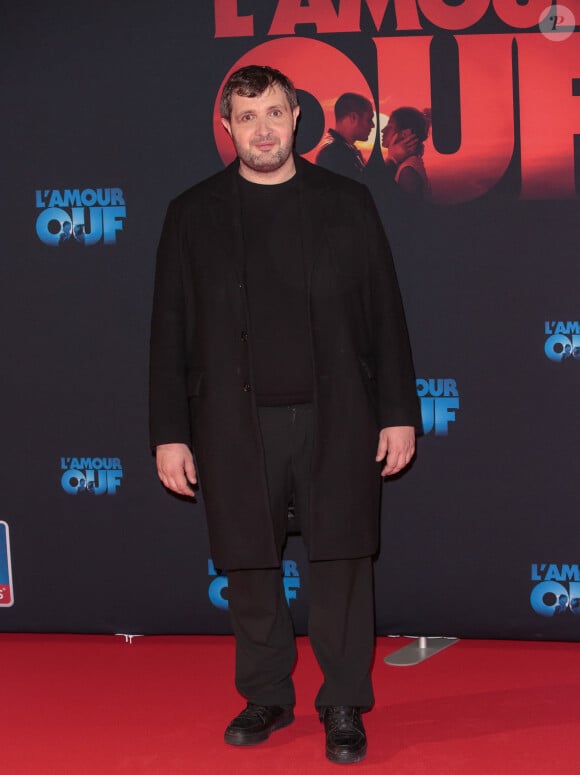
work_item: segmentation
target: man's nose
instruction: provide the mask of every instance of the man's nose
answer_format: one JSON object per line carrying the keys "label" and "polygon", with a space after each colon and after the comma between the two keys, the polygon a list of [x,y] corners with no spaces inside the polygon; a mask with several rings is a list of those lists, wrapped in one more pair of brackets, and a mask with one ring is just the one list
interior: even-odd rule
{"label": "man's nose", "polygon": [[270,124],[268,116],[258,116],[256,120],[255,130],[257,135],[262,135],[267,134],[270,130]]}

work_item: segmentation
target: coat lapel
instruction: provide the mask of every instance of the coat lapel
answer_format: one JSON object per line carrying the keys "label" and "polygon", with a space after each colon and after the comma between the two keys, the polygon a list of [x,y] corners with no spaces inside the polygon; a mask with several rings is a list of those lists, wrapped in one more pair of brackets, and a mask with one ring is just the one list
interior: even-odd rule
{"label": "coat lapel", "polygon": [[327,249],[326,234],[326,225],[332,216],[332,211],[329,203],[330,197],[330,188],[326,181],[321,181],[314,166],[297,155],[295,159],[299,185],[301,227],[303,238],[303,252],[305,269],[309,287],[310,287],[310,280],[316,259]]}
{"label": "coat lapel", "polygon": [[213,245],[211,249],[221,248],[225,260],[231,263],[239,283],[244,280],[244,251],[242,225],[241,207],[238,178],[238,168],[240,163],[236,160],[224,170],[223,174],[216,178],[213,190],[210,196],[209,206],[210,216],[214,221],[217,245]]}

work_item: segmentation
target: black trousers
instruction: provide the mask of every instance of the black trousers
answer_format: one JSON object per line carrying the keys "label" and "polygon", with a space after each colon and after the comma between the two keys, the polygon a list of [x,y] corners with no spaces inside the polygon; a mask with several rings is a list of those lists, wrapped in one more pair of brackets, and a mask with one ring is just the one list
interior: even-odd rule
{"label": "black trousers", "polygon": [[[318,709],[331,705],[347,705],[368,709],[373,702],[370,672],[374,648],[374,607],[372,558],[364,558],[309,562],[310,585],[309,634],[312,647],[323,673],[324,680],[314,703]],[[294,706],[295,694],[291,673],[296,659],[296,648],[292,621],[285,596],[281,567],[230,571],[228,589],[229,605],[236,642],[236,688],[247,700],[262,705]],[[259,417],[265,453],[268,483],[275,533],[281,553],[286,540],[288,504],[293,498],[296,513],[300,519],[303,538],[308,549],[308,499],[313,442],[313,408],[310,403],[292,406],[259,408]],[[347,487],[349,482],[337,481],[336,487]]]}

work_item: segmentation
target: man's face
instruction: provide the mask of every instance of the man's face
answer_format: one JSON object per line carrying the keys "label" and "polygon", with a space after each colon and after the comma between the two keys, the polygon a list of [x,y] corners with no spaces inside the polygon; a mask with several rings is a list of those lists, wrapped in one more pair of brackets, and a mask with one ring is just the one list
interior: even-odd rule
{"label": "man's face", "polygon": [[373,111],[369,109],[361,114],[355,114],[357,118],[354,131],[354,140],[366,141],[368,138],[372,129],[375,125]]}
{"label": "man's face", "polygon": [[222,119],[222,123],[230,135],[239,158],[241,175],[249,179],[260,179],[269,174],[278,181],[290,170],[292,175],[294,169],[292,151],[294,135],[299,108],[292,110],[284,92],[278,85],[274,85],[257,97],[244,97],[234,94],[232,98],[232,108],[230,120]]}

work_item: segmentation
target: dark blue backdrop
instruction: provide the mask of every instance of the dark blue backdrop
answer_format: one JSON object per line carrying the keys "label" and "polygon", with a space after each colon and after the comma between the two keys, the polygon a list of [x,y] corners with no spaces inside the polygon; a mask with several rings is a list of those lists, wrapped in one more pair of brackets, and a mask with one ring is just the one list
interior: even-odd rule
{"label": "dark blue backdrop", "polygon": [[[239,15],[255,13],[255,36],[215,38],[214,4],[168,0],[164,3],[74,4],[66,0],[55,8],[35,0],[5,9],[1,35],[2,147],[1,351],[4,359],[1,399],[4,462],[0,470],[0,519],[9,525],[12,576],[4,569],[0,589],[13,585],[13,606],[0,599],[0,630],[163,633],[229,632],[223,580],[213,574],[201,501],[195,507],[165,493],[157,480],[147,438],[147,346],[155,248],[168,199],[223,166],[213,136],[212,109],[222,79],[242,55],[266,39],[276,2],[238,2]],[[411,212],[387,193],[378,145],[369,163],[369,182],[390,235],[407,309],[427,427],[411,470],[384,486],[381,553],[376,565],[377,624],[379,633],[577,640],[580,621],[576,608],[580,587],[576,486],[580,358],[561,359],[562,346],[544,348],[550,336],[559,333],[578,345],[578,251],[580,232],[577,199],[521,201],[518,144],[511,163],[497,187],[472,201]],[[299,35],[321,39],[353,59],[376,91],[377,67],[370,15],[363,8],[361,33],[320,35],[312,25],[299,29]],[[51,203],[62,210],[81,207],[96,244],[50,245],[51,224],[36,221]],[[305,631],[308,583],[300,539],[289,539],[287,585],[298,631]],[[322,132],[316,100],[305,93],[299,150],[309,150],[311,133]],[[381,35],[399,36],[390,10]],[[121,210],[111,211],[111,189],[121,189]],[[434,78],[434,91],[453,87]]]}

